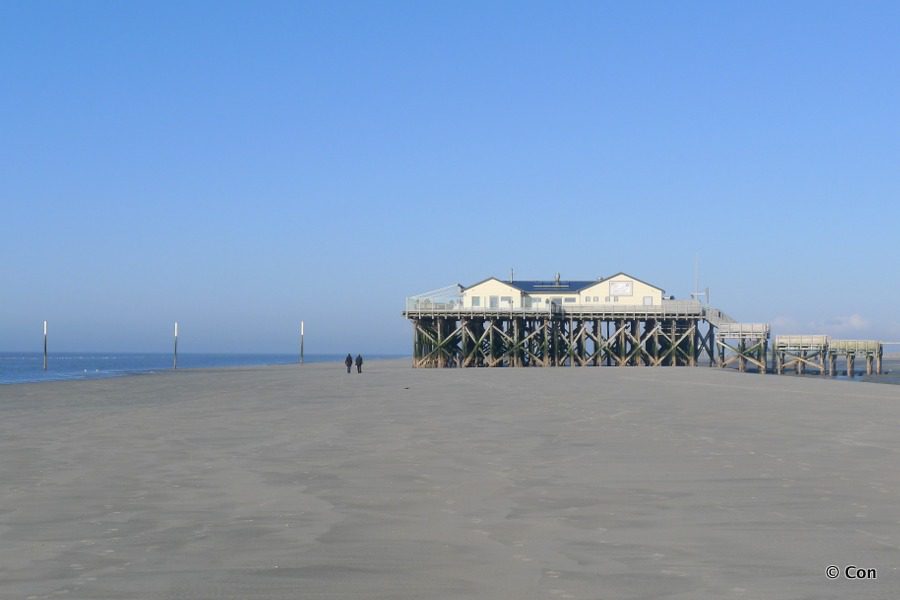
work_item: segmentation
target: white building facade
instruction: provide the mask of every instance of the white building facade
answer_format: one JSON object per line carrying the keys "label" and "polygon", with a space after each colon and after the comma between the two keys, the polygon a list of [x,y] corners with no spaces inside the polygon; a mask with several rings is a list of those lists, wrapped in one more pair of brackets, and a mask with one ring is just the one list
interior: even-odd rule
{"label": "white building facade", "polygon": [[558,278],[551,281],[505,281],[492,277],[467,287],[461,287],[462,305],[468,309],[550,309],[554,304],[563,307],[598,307],[606,305],[626,306],[661,306],[665,290],[620,271],[614,276],[591,281],[562,281]]}

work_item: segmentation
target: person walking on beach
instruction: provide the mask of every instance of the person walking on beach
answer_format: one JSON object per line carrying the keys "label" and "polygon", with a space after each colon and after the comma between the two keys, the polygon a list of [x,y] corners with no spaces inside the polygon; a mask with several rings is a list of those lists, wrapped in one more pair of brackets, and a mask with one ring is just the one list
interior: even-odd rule
{"label": "person walking on beach", "polygon": [[357,368],[357,372],[360,373],[362,368],[363,360],[361,354],[358,354],[356,358],[355,363]]}
{"label": "person walking on beach", "polygon": [[351,368],[353,364],[353,359],[350,353],[346,356],[346,357],[344,362],[346,366],[348,375],[351,371]]}

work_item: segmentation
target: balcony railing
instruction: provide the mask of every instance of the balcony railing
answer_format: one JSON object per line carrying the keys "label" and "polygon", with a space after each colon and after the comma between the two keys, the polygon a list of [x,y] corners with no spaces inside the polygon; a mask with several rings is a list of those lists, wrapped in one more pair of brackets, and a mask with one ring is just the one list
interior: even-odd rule
{"label": "balcony railing", "polygon": [[775,337],[774,346],[775,350],[811,350],[827,348],[830,341],[830,337],[826,335],[779,335]]}
{"label": "balcony railing", "polygon": [[[769,323],[744,323],[726,322],[724,323],[719,323],[717,329],[717,334],[719,338],[727,339],[728,338],[740,339],[749,338],[768,338],[770,331]],[[707,315],[708,320],[710,315]],[[711,324],[714,321],[710,320]]]}
{"label": "balcony railing", "polygon": [[564,303],[536,303],[530,306],[515,306],[508,303],[500,303],[496,306],[480,307],[469,307],[463,306],[462,298],[446,299],[436,299],[416,297],[406,299],[406,312],[420,314],[440,314],[444,313],[465,314],[492,314],[499,315],[536,314],[559,314],[577,316],[596,314],[624,314],[692,316],[702,316],[703,308],[699,301],[664,300],[662,305],[634,305],[618,303],[590,304]]}

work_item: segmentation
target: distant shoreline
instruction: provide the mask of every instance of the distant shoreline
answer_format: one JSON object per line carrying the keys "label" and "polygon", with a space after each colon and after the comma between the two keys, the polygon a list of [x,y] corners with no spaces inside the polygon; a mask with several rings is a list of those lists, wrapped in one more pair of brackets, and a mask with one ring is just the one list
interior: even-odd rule
{"label": "distant shoreline", "polygon": [[[45,385],[92,381],[108,379],[121,379],[136,376],[159,375],[172,375],[189,372],[193,373],[214,372],[247,371],[288,368],[317,368],[329,365],[340,371],[344,371],[343,356],[330,356],[324,359],[308,361],[302,365],[297,362],[239,364],[232,365],[190,366],[174,369],[170,367],[151,370],[105,374],[98,376],[75,378],[50,378],[43,380],[13,381],[0,381],[0,390],[12,386],[41,384]],[[885,357],[884,374],[871,376],[858,372],[850,379],[845,375],[834,377],[815,374],[798,375],[789,371],[783,375],[768,373],[765,378],[785,378],[810,380],[843,381],[853,383],[900,384],[900,360]],[[706,365],[695,367],[619,367],[613,366],[530,368],[490,368],[414,369],[409,365],[411,371],[433,372],[445,370],[454,371],[509,371],[530,372],[539,371],[562,372],[571,370],[582,371],[614,371],[621,370],[634,371],[638,370],[661,371],[702,371],[714,369]],[[366,360],[365,365],[410,363],[411,356],[385,356],[381,355]],[[756,382],[759,375],[754,373],[746,373],[749,382]],[[734,369],[723,369],[724,372],[738,374]]]}
{"label": "distant shoreline", "polygon": [[[35,352],[25,353],[3,352],[0,356],[0,386],[116,378],[173,371],[172,362],[173,358],[170,353],[78,352],[51,354],[49,358],[49,370],[43,371],[43,354]],[[177,371],[201,369],[240,368],[285,365],[299,365],[299,357],[294,354],[241,354],[179,353]],[[344,355],[320,354],[311,354],[306,356],[303,364],[335,363],[343,365]],[[402,355],[372,355],[370,360],[404,359]]]}

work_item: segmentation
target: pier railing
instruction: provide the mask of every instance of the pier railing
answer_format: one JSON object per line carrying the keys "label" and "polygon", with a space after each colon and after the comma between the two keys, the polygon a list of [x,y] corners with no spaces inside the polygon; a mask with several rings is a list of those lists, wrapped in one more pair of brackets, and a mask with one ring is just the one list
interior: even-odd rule
{"label": "pier railing", "polygon": [[830,336],[824,335],[777,335],[774,341],[774,349],[778,351],[785,350],[822,350],[827,349],[830,341]]}
{"label": "pier railing", "polygon": [[755,339],[768,338],[770,333],[770,328],[768,323],[748,323],[720,322],[716,323],[711,320],[709,321],[717,326],[717,334],[719,338],[745,339],[748,338]]}
{"label": "pier railing", "polygon": [[468,307],[463,305],[462,298],[444,299],[440,300],[420,297],[411,297],[406,300],[406,315],[462,315],[509,316],[554,315],[578,317],[589,317],[595,315],[632,315],[651,316],[655,315],[699,317],[703,315],[703,307],[699,301],[664,300],[661,306],[647,305],[633,305],[616,303],[602,304],[536,303],[530,306],[511,306],[507,304],[495,307]]}
{"label": "pier railing", "polygon": [[703,312],[702,304],[698,301],[672,300],[664,300],[661,306],[653,305],[633,305],[616,303],[594,304],[575,304],[571,305],[561,304],[563,314],[576,316],[599,313],[618,314],[633,314],[646,315],[663,314],[671,316],[701,316]]}
{"label": "pier railing", "polygon": [[855,340],[831,339],[829,345],[829,350],[833,353],[843,354],[854,353],[882,353],[883,343],[877,340]]}
{"label": "pier railing", "polygon": [[705,306],[705,316],[708,322],[717,327],[719,327],[724,324],[736,323],[736,320],[719,309],[709,306]]}

